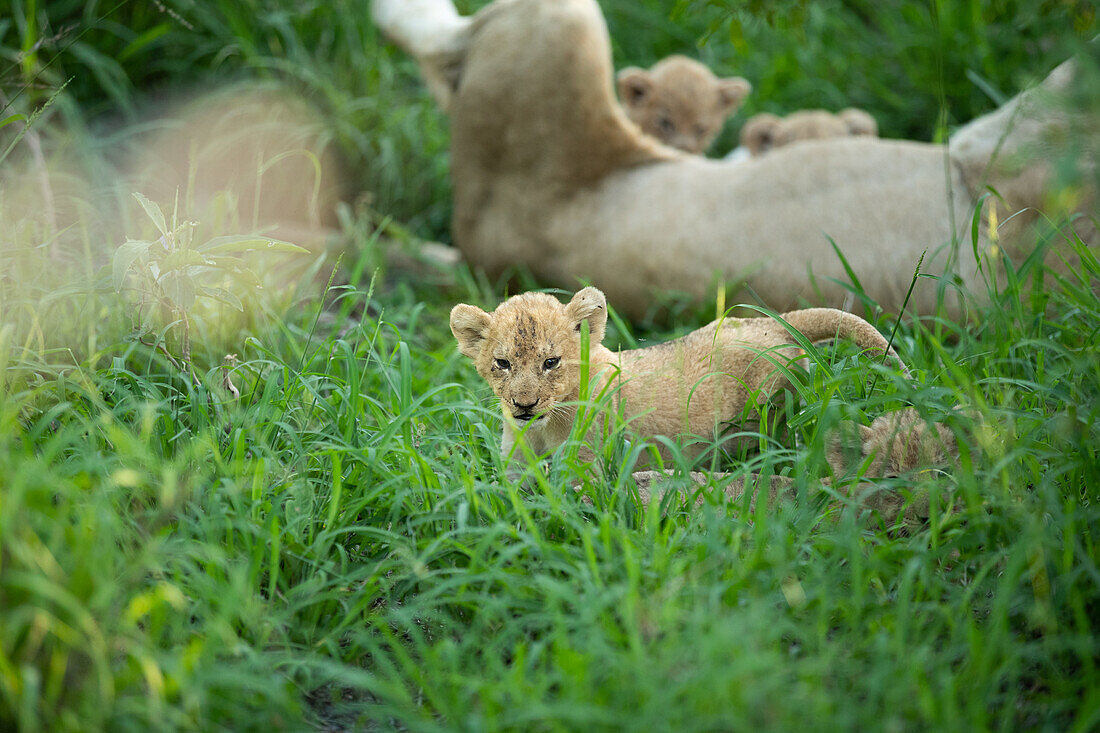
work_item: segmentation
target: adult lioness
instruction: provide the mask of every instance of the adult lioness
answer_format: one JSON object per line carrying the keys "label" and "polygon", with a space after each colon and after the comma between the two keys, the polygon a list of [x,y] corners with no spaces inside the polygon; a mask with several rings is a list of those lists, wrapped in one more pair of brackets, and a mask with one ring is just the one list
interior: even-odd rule
{"label": "adult lioness", "polygon": [[[577,292],[567,305],[544,293],[524,293],[508,299],[491,314],[471,305],[460,304],[451,309],[450,326],[462,353],[470,358],[500,400],[504,419],[502,453],[510,455],[519,434],[537,454],[553,450],[568,438],[575,418],[580,391],[581,323],[588,322],[591,336],[589,363],[595,379],[594,394],[609,385],[614,391],[612,399],[634,432],[644,437],[665,436],[687,440],[683,450],[692,456],[704,447],[690,436],[713,436],[716,429],[751,430],[758,424],[756,409],[767,397],[788,384],[782,369],[802,354],[789,330],[773,318],[723,318],[670,343],[615,353],[601,345],[607,317],[606,296],[590,286]],[[784,313],[780,318],[811,341],[839,338],[851,340],[861,348],[887,354],[900,361],[883,336],[862,318],[835,309],[817,308]]]}
{"label": "adult lioness", "polygon": [[[431,89],[450,114],[454,192],[453,238],[470,263],[496,274],[524,264],[543,281],[561,284],[592,277],[624,313],[641,316],[652,306],[654,290],[676,290],[704,296],[716,275],[747,286],[736,299],[763,303],[776,310],[790,310],[804,303],[839,305],[848,298],[849,266],[871,299],[890,310],[935,313],[942,285],[984,294],[985,284],[969,240],[972,208],[986,181],[998,188],[1011,211],[1042,205],[1052,168],[990,166],[996,157],[1016,160],[1037,142],[1065,127],[1066,112],[1028,92],[982,123],[959,131],[949,147],[859,136],[807,142],[740,163],[714,161],[677,152],[640,133],[615,100],[608,30],[596,0],[496,0],[472,16],[458,17],[451,0],[372,0],[377,25],[414,55],[429,79],[443,79]],[[952,274],[948,282],[922,276],[909,295],[914,267],[922,255],[925,275]],[[1000,247],[1013,254],[1020,252],[1002,235]],[[1026,257],[1036,240],[1021,239]],[[1040,103],[1021,105],[1024,96]]]}

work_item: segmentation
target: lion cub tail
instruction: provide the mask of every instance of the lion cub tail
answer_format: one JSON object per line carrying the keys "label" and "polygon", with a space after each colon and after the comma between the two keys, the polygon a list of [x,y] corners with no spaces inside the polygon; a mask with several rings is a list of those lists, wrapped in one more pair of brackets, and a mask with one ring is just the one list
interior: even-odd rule
{"label": "lion cub tail", "polygon": [[809,308],[781,314],[780,318],[800,332],[811,342],[817,342],[841,339],[851,341],[864,350],[871,350],[888,355],[908,378],[910,371],[883,335],[873,326],[859,316],[833,308]]}

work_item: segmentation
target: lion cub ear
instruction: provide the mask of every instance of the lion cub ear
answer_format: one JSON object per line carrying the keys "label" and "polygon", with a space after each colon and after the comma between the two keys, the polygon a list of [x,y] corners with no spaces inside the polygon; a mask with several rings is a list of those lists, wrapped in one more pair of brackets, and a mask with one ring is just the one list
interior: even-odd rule
{"label": "lion cub ear", "polygon": [[457,304],[452,310],[450,316],[450,328],[458,343],[460,352],[475,361],[479,355],[488,332],[491,320],[490,315],[475,306],[464,304]]}
{"label": "lion cub ear", "polygon": [[740,136],[740,144],[750,151],[754,157],[767,151],[774,146],[776,136],[782,124],[782,119],[774,114],[766,113],[758,113],[745,122],[741,129]]}
{"label": "lion cub ear", "polygon": [[717,86],[720,104],[727,114],[738,108],[751,91],[752,87],[748,81],[740,77],[721,78],[717,82]]}
{"label": "lion cub ear", "polygon": [[579,332],[581,322],[587,320],[589,324],[589,330],[591,343],[598,344],[602,342],[607,318],[606,296],[599,290],[593,287],[586,287],[576,293],[566,307],[566,314]]}
{"label": "lion cub ear", "polygon": [[619,95],[622,102],[629,107],[635,107],[640,105],[653,88],[653,82],[650,74],[647,70],[637,67],[626,67],[617,73],[616,78]]}
{"label": "lion cub ear", "polygon": [[870,114],[863,110],[858,108],[846,108],[836,115],[846,124],[850,135],[857,136],[862,135],[874,137],[878,137],[878,127],[877,122]]}

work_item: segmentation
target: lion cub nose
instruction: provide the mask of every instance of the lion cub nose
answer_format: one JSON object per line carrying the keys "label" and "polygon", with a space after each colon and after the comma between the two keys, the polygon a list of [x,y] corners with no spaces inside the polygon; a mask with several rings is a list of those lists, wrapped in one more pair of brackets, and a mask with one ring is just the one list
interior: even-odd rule
{"label": "lion cub nose", "polygon": [[512,402],[515,407],[521,410],[529,410],[537,405],[538,401],[537,397],[533,402],[527,403],[522,403],[518,401],[514,398],[512,398]]}

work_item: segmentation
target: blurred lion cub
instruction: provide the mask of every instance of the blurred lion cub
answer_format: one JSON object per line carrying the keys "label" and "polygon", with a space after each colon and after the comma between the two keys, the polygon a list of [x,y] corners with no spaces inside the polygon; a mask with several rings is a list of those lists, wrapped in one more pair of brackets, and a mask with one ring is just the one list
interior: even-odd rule
{"label": "blurred lion cub", "polygon": [[848,108],[836,114],[823,110],[805,110],[794,112],[783,118],[769,113],[762,113],[752,116],[743,126],[740,133],[740,143],[754,158],[772,149],[782,147],[799,141],[849,136],[878,136],[878,126],[876,121],[869,113],[857,108]]}
{"label": "blurred lion cub", "polygon": [[737,110],[751,90],[751,84],[741,77],[717,78],[704,64],[681,55],[674,55],[661,60],[648,70],[635,67],[624,68],[617,75],[617,84],[621,101],[628,117],[646,133],[667,145],[693,154],[702,154],[720,132],[725,120]]}

